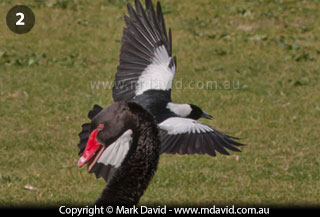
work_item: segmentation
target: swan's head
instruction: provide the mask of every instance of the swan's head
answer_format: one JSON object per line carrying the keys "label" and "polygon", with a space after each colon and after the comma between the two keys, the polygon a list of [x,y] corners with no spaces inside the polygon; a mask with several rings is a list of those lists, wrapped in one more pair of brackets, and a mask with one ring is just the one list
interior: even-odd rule
{"label": "swan's head", "polygon": [[132,113],[127,103],[123,102],[118,102],[104,109],[100,112],[92,119],[91,126],[91,133],[89,138],[85,149],[81,157],[78,162],[78,166],[81,167],[87,163],[91,168],[101,156],[105,149],[121,136],[124,132],[128,130],[136,127],[136,121],[135,117]]}

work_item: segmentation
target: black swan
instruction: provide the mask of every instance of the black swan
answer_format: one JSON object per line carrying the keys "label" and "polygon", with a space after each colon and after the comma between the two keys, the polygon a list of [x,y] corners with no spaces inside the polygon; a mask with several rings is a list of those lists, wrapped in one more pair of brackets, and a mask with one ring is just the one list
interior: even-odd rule
{"label": "black swan", "polygon": [[[199,107],[192,104],[177,104],[172,102],[171,97],[171,90],[172,84],[177,67],[176,57],[172,57],[172,36],[170,28],[168,35],[160,3],[158,1],[155,10],[151,0],[145,0],[146,9],[145,11],[139,0],[134,0],[136,11],[129,2],[127,6],[129,15],[124,17],[126,26],[123,30],[119,62],[113,88],[113,98],[115,102],[123,100],[137,103],[141,105],[151,113],[155,118],[158,125],[161,144],[160,153],[177,154],[207,154],[211,156],[216,156],[216,152],[226,155],[230,154],[226,149],[233,151],[239,152],[238,147],[244,145],[236,141],[238,138],[227,135],[204,124],[195,120],[202,117],[211,119],[212,116],[203,111]],[[106,152],[102,153],[102,157],[97,162],[89,171],[95,173],[96,177],[102,177],[108,181],[119,164],[129,146],[131,135],[129,131],[122,136],[113,144],[113,148]],[[80,135],[80,143],[78,146],[81,154],[86,146],[89,134],[89,125],[84,123]],[[90,120],[102,110],[101,106],[95,105],[88,115]]]}
{"label": "black swan", "polygon": [[111,145],[123,134],[128,131],[132,131],[132,141],[128,150],[118,169],[114,173],[108,184],[96,201],[96,205],[136,205],[146,189],[157,168],[160,148],[160,143],[157,126],[152,115],[139,105],[131,102],[117,102],[103,110],[93,118],[90,126],[91,132],[85,149],[78,163],[79,168],[87,163],[89,167],[96,163],[101,155],[101,151],[106,150]]}

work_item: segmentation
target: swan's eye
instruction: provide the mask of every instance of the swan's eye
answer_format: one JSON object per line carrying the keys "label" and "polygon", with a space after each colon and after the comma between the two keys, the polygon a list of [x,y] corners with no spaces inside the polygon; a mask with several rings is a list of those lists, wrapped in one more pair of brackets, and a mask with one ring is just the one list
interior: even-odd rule
{"label": "swan's eye", "polygon": [[103,124],[99,124],[97,128],[98,130],[102,130],[104,127],[104,125]]}

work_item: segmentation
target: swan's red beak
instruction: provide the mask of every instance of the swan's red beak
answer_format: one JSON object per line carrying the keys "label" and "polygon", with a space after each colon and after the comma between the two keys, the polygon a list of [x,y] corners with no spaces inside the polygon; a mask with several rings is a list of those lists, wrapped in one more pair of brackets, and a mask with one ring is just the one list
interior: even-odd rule
{"label": "swan's red beak", "polygon": [[[103,124],[101,127],[99,124],[98,128],[92,131],[89,138],[85,149],[82,156],[80,158],[78,162],[78,166],[79,168],[81,167],[90,161],[90,166],[94,164],[92,162],[94,162],[95,163],[99,157],[100,157],[103,152],[105,148],[104,146],[100,144],[97,140],[97,135],[100,130],[103,129]],[[94,157],[95,158],[91,161],[90,160]]]}

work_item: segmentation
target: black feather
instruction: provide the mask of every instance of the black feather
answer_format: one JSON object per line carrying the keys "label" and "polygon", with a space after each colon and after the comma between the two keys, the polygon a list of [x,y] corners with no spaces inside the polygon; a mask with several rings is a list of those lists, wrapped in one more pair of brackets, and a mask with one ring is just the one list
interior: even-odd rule
{"label": "black feather", "polygon": [[102,109],[102,107],[98,105],[94,105],[93,109],[90,111],[89,110],[88,117],[91,121]]}
{"label": "black feather", "polygon": [[[131,76],[133,82],[137,83],[143,71],[151,64],[154,57],[156,49],[161,46],[164,46],[167,52],[169,57],[171,57],[172,51],[172,44],[171,29],[169,32],[169,41],[168,38],[165,23],[161,7],[159,3],[157,5],[157,12],[155,12],[152,1],[146,0],[146,11],[143,7],[139,0],[135,0],[135,10],[130,3],[127,6],[129,16],[124,15],[124,19],[126,26],[123,30],[123,35],[121,41],[122,45],[121,46],[119,60],[119,65],[117,68],[117,73],[115,79],[115,85],[119,84],[125,84],[121,87],[117,86],[112,90],[114,101],[127,100],[132,100],[136,95],[136,86],[130,86],[125,79],[129,73],[135,73],[136,76]],[[171,69],[176,64],[176,60],[174,57],[169,64]]]}

